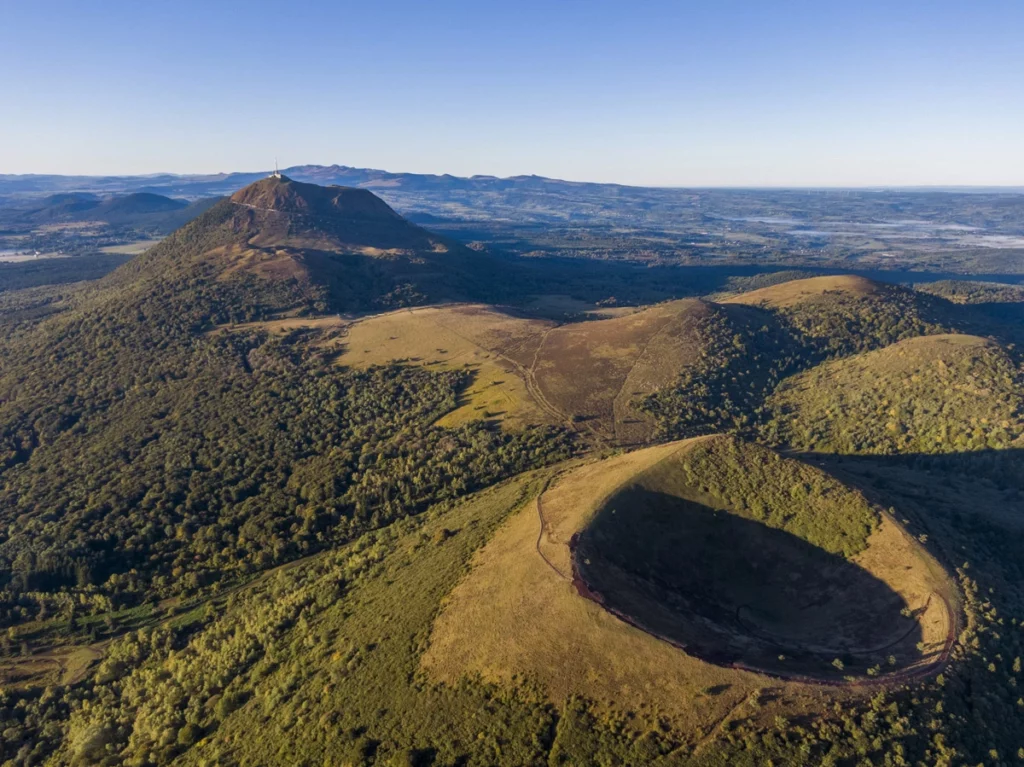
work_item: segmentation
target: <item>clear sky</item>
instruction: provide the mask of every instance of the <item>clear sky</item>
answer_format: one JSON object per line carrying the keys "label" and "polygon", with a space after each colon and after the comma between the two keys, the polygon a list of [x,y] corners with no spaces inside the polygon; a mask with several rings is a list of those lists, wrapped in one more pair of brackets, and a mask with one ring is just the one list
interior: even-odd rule
{"label": "clear sky", "polygon": [[571,179],[658,185],[1024,185],[1024,3],[1020,0],[817,0],[810,2],[531,0],[228,1],[0,0],[0,173],[124,173],[262,170],[273,164],[333,163],[398,171],[509,175],[533,173]]}

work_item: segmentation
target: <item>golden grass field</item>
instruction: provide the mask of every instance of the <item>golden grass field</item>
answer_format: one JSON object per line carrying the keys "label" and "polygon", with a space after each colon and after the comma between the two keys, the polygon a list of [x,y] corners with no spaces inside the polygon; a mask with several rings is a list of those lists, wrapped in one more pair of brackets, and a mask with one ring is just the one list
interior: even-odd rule
{"label": "golden grass field", "polygon": [[397,362],[422,365],[443,369],[469,368],[474,374],[473,382],[463,396],[457,409],[446,415],[439,423],[448,427],[478,419],[498,421],[511,430],[530,424],[550,423],[559,419],[541,408],[528,391],[524,374],[507,355],[514,355],[520,346],[552,328],[551,322],[512,316],[482,305],[452,305],[398,310],[356,321],[348,325],[346,333],[340,340],[344,349],[338,360],[339,364],[360,368]]}
{"label": "golden grass field", "polygon": [[708,304],[695,299],[684,299],[605,319],[560,325],[548,320],[512,315],[483,305],[453,305],[407,309],[362,319],[348,325],[339,363],[359,367],[400,362],[449,368],[469,366],[476,376],[458,409],[441,420],[444,426],[481,418],[496,420],[511,429],[529,423],[569,423],[575,420],[577,429],[620,444],[637,444],[649,438],[654,425],[633,406],[638,397],[673,383],[682,368],[700,354],[694,324],[708,313]]}

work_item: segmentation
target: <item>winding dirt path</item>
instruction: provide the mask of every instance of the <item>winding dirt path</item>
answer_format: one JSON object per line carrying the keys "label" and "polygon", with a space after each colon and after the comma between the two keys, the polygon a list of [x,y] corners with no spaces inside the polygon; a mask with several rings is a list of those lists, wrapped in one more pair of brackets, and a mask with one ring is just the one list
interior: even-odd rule
{"label": "winding dirt path", "polygon": [[561,572],[558,568],[543,552],[541,545],[546,528],[546,523],[543,513],[542,500],[543,496],[555,477],[553,476],[547,479],[541,489],[536,498],[536,504],[540,525],[537,539],[535,544],[535,548],[538,554],[551,570],[560,578],[568,582],[572,582],[572,578]]}

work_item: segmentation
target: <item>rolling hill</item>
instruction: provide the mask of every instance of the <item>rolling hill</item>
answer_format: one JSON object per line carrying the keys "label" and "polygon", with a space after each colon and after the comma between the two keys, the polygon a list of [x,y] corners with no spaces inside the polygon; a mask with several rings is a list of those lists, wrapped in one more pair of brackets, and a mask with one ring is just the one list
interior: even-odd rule
{"label": "rolling hill", "polygon": [[936,335],[908,339],[874,351],[825,364],[787,380],[767,402],[775,417],[766,432],[783,443],[809,450],[846,453],[939,453],[1024,447],[1024,372],[1002,347],[986,339],[964,335]]}
{"label": "rolling hill", "polygon": [[[700,366],[718,345],[730,344],[735,333],[754,330],[751,321],[763,319],[696,299],[682,299],[607,317],[595,312],[587,321],[558,324],[514,309],[467,305],[440,306],[378,315],[344,326],[339,364],[361,367],[389,362],[427,366],[436,369],[471,369],[476,377],[463,407],[449,418],[480,418],[501,420],[507,426],[526,423],[563,424],[604,444],[635,445],[651,441],[658,425],[650,413],[640,408],[644,398],[676,386],[682,375]],[[711,394],[689,390],[686,395],[698,402]],[[757,364],[744,357],[744,364]]]}
{"label": "rolling hill", "polygon": [[14,207],[3,210],[3,221],[8,224],[21,225],[34,225],[76,222],[102,222],[115,225],[139,225],[151,220],[159,219],[160,215],[180,211],[190,206],[186,201],[146,192],[136,192],[125,195],[117,195],[105,198],[86,193],[68,193],[56,194],[34,203],[27,207]]}
{"label": "rolling hill", "polygon": [[963,321],[963,316],[952,313],[947,302],[907,288],[873,281],[857,276],[842,275],[806,278],[778,284],[727,299],[727,303],[760,307],[775,312],[801,335],[805,344],[813,345],[823,354],[839,356],[880,347],[909,337],[944,332],[949,324]]}

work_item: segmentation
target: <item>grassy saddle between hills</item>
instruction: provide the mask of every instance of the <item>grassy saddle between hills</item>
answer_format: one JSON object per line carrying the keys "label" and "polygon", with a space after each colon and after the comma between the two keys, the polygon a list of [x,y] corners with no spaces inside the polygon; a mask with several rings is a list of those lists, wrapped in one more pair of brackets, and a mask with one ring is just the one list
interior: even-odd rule
{"label": "grassy saddle between hills", "polygon": [[860,494],[811,466],[735,439],[715,437],[671,454],[609,494],[571,544],[574,576],[581,594],[597,601],[620,618],[707,661],[779,675],[831,680],[852,676],[921,673],[945,660],[954,619],[953,590],[941,569],[895,522],[880,513]]}

